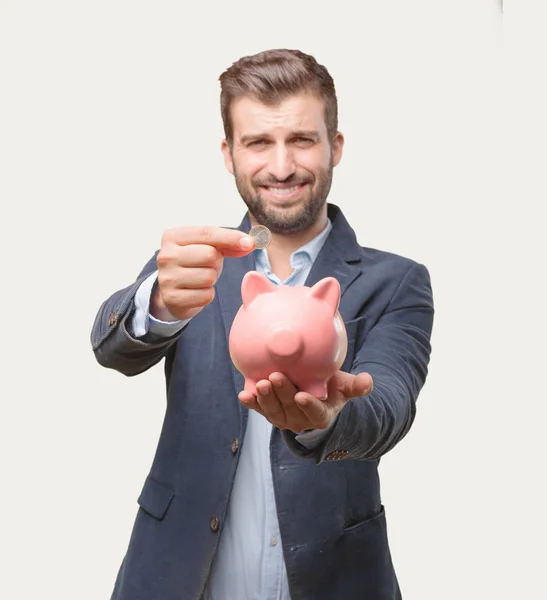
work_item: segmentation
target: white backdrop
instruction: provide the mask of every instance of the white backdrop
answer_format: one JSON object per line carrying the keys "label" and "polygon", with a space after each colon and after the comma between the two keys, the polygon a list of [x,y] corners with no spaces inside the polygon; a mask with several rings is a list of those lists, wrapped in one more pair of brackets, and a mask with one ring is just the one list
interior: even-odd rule
{"label": "white backdrop", "polygon": [[[155,451],[165,404],[162,365],[132,380],[97,366],[88,339],[96,311],[107,296],[132,282],[158,245],[164,228],[192,224],[238,225],[245,208],[222,162],[218,75],[240,56],[273,47],[295,47],[315,55],[333,74],[339,96],[340,126],[346,137],[345,155],[336,171],[330,200],[342,207],[362,244],[399,253],[425,263],[431,272],[436,308],[430,375],[418,403],[418,416],[412,431],[381,463],[382,488],[394,561],[405,600],[472,600],[544,597],[545,535],[545,393],[541,383],[545,353],[540,330],[544,325],[544,262],[539,214],[546,146],[533,146],[545,105],[537,50],[545,30],[545,20],[519,20],[507,2],[503,19],[497,0],[369,0],[188,3],[116,0],[31,2],[0,0],[0,171],[3,331],[1,401],[1,599],[97,600],[109,598],[137,510],[136,500]],[[524,48],[523,61],[512,50]]]}

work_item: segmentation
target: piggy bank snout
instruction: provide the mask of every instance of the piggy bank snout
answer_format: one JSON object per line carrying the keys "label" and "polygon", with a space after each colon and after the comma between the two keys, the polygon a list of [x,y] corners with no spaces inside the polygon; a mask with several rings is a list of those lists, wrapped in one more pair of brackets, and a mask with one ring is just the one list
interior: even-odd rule
{"label": "piggy bank snout", "polygon": [[281,358],[292,358],[301,352],[303,348],[303,339],[301,334],[292,328],[283,326],[272,330],[267,340],[266,345],[269,352],[275,356]]}

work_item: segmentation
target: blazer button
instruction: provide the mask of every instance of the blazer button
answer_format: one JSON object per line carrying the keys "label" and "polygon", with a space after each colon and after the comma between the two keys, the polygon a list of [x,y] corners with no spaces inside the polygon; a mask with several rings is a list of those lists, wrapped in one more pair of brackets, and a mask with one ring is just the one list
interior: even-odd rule
{"label": "blazer button", "polygon": [[349,453],[349,451],[345,450],[335,450],[328,454],[325,458],[327,460],[340,460],[346,457]]}
{"label": "blazer button", "polygon": [[118,320],[119,314],[116,310],[115,312],[113,312],[109,315],[108,322],[109,326],[115,326]]}
{"label": "blazer button", "polygon": [[232,452],[235,456],[237,454],[239,447],[239,443],[237,438],[234,438],[232,442],[232,447],[231,445]]}
{"label": "blazer button", "polygon": [[213,532],[217,532],[219,528],[219,520],[217,516],[214,516],[211,520],[210,525],[211,529]]}

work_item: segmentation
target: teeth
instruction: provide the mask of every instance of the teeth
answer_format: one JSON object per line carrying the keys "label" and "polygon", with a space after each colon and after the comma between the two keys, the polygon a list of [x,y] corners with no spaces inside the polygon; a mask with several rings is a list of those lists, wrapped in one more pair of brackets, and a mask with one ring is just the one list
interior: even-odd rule
{"label": "teeth", "polygon": [[289,195],[294,192],[298,190],[301,186],[293,186],[289,188],[277,188],[269,187],[268,190],[273,193],[275,194],[282,195]]}

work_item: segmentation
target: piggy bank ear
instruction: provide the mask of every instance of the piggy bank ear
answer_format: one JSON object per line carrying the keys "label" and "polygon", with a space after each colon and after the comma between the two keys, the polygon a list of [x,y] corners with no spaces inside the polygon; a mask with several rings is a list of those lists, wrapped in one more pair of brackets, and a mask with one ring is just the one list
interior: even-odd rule
{"label": "piggy bank ear", "polygon": [[334,277],[326,277],[318,282],[311,288],[310,295],[325,302],[330,307],[333,317],[338,309],[341,293],[340,284]]}
{"label": "piggy bank ear", "polygon": [[265,276],[255,271],[248,271],[245,275],[242,281],[241,292],[243,303],[246,307],[260,294],[271,292],[275,289],[275,285],[268,280]]}

